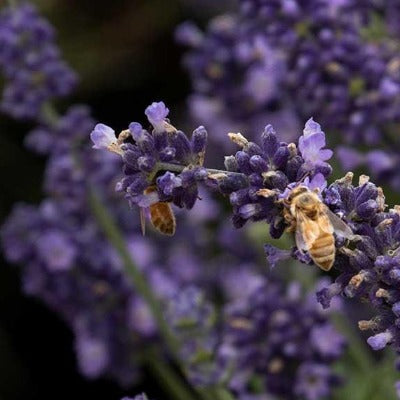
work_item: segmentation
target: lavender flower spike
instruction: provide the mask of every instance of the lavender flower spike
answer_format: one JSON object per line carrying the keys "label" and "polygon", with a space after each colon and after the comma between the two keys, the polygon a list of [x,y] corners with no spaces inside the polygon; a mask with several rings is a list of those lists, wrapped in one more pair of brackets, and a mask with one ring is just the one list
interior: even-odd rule
{"label": "lavender flower spike", "polygon": [[1,110],[18,119],[36,119],[40,121],[44,104],[53,99],[68,95],[76,84],[77,78],[75,74],[62,59],[55,43],[55,37],[53,28],[46,20],[41,17],[33,5],[22,2],[15,7],[6,7],[0,11],[0,68],[5,78],[5,84],[2,99],[0,105]]}
{"label": "lavender flower spike", "polygon": [[[102,124],[97,124],[91,136],[95,148],[106,149],[121,155],[124,165],[124,177],[117,185],[117,191],[125,193],[126,197],[131,205],[135,204],[141,207],[148,207],[157,201],[172,202],[179,207],[192,208],[198,197],[198,183],[208,180],[208,174],[203,165],[207,141],[207,131],[201,126],[194,131],[190,139],[181,131],[172,126],[166,119],[169,111],[163,102],[153,102],[144,112],[155,129],[151,132],[143,129],[141,124],[133,122],[129,125],[129,129],[121,132],[117,140],[112,129]],[[154,186],[157,190],[146,191],[150,186]]]}

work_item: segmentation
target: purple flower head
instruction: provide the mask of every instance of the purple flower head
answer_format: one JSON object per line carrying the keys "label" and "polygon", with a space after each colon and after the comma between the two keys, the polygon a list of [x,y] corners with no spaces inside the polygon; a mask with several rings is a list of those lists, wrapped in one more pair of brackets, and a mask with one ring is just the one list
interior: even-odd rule
{"label": "purple flower head", "polygon": [[333,153],[330,149],[322,149],[326,146],[325,135],[321,129],[320,125],[311,118],[307,121],[304,129],[303,134],[299,139],[299,150],[305,162],[305,170],[316,170],[320,166],[326,166],[325,161],[329,160],[332,157]]}
{"label": "purple flower head", "polygon": [[[296,120],[304,120],[313,115],[330,134],[342,133],[343,139],[347,144],[378,147],[394,161],[384,174],[376,175],[373,165],[369,164],[372,175],[389,182],[394,189],[399,188],[398,157],[398,141],[394,140],[396,127],[400,120],[398,104],[400,97],[398,50],[395,45],[400,37],[399,7],[395,0],[375,2],[357,2],[350,0],[323,1],[313,0],[302,2],[295,0],[280,1],[270,0],[257,1],[241,0],[239,11],[215,18],[202,35],[191,26],[192,35],[186,34],[188,38],[201,36],[201,40],[185,40],[190,48],[183,61],[193,83],[192,99],[203,100],[190,102],[192,114],[197,118],[214,104],[215,109],[208,112],[208,119],[216,131],[223,131],[228,123],[232,128],[245,132],[256,132],[260,127],[257,121],[272,121],[273,115],[290,108]],[[329,155],[328,151],[322,153],[322,147],[308,144],[304,157],[309,164],[307,168],[314,168],[316,160],[323,163]],[[378,39],[376,30],[378,20],[380,24]],[[348,165],[351,160],[341,157]]]}
{"label": "purple flower head", "polygon": [[386,331],[377,334],[368,338],[367,343],[375,350],[380,350],[384,348],[389,344],[392,342],[393,338],[394,338],[392,333],[388,331]]}
{"label": "purple flower head", "polygon": [[326,365],[314,363],[304,363],[299,369],[297,374],[295,387],[294,390],[297,396],[301,396],[308,400],[316,400],[328,396],[330,391],[329,383],[332,372],[330,370]]}
{"label": "purple flower head", "polygon": [[34,232],[38,225],[40,225],[40,220],[34,207],[23,204],[17,204],[2,226],[0,232],[2,248],[6,258],[11,262],[16,263],[27,262],[34,252],[35,250],[34,246],[32,242],[35,236]]}
{"label": "purple flower head", "polygon": [[133,122],[129,124],[129,130],[132,137],[135,141],[139,141],[143,131],[143,128],[141,124],[137,122]]}
{"label": "purple flower head", "polygon": [[374,176],[381,177],[390,172],[397,164],[398,160],[396,156],[381,150],[376,150],[369,152],[366,156],[366,162],[370,170],[374,172]]}
{"label": "purple flower head", "polygon": [[124,163],[123,170],[125,175],[116,187],[116,191],[125,193],[130,204],[145,208],[159,201],[164,202],[171,202],[181,208],[191,209],[194,205],[198,198],[198,184],[207,180],[208,172],[202,165],[204,160],[207,141],[207,132],[203,125],[194,130],[191,139],[171,125],[165,119],[169,111],[163,102],[155,103],[146,108],[146,114],[154,127],[152,132],[143,129],[139,123],[131,123],[128,130],[122,131],[116,142],[113,136],[113,130],[101,124],[97,125],[91,136],[96,138],[96,148],[105,148],[110,151],[120,154]]}
{"label": "purple flower head", "polygon": [[280,262],[289,259],[291,256],[291,251],[287,250],[281,250],[272,245],[266,244],[264,247],[265,252],[267,257],[267,261],[271,268],[273,268]]}
{"label": "purple flower head", "polygon": [[130,300],[128,308],[128,326],[133,330],[139,333],[144,337],[154,337],[157,328],[153,317],[146,303],[142,299],[135,296]]}
{"label": "purple flower head", "polygon": [[94,144],[93,147],[95,149],[107,149],[114,143],[116,143],[117,139],[115,135],[115,131],[111,128],[106,125],[102,124],[97,124],[89,136]]}
{"label": "purple flower head", "polygon": [[322,355],[326,357],[331,357],[335,358],[340,356],[343,352],[346,343],[343,337],[334,329],[332,325],[326,324],[327,325],[318,326],[313,329],[311,333],[311,341],[315,349]]}
{"label": "purple flower head", "polygon": [[365,162],[365,156],[358,151],[348,147],[340,146],[335,150],[337,156],[339,159],[344,170],[348,171],[352,171],[357,168]]}
{"label": "purple flower head", "polygon": [[68,270],[73,267],[77,251],[75,246],[72,242],[71,239],[61,232],[55,231],[50,231],[42,235],[37,239],[36,246],[38,252],[40,256],[44,261],[49,271],[54,272]]}
{"label": "purple flower head", "polygon": [[[228,172],[233,172],[218,180],[219,188],[222,193],[230,195],[230,201],[233,208],[233,222],[236,227],[241,227],[249,220],[257,221],[264,220],[270,225],[270,233],[275,238],[279,238],[287,227],[287,223],[283,216],[283,199],[287,198],[293,188],[302,185],[312,190],[317,190],[321,196],[326,186],[326,178],[331,172],[330,166],[322,161],[316,161],[314,166],[310,169],[310,160],[305,160],[299,153],[295,143],[280,142],[275,131],[271,125],[267,125],[261,136],[261,146],[248,140],[242,134],[229,134],[230,139],[241,148],[234,156],[226,157],[225,164]],[[309,121],[305,130],[305,135],[300,140],[312,149],[314,139],[317,138],[324,145],[324,135],[318,124]],[[323,155],[325,150],[321,150]]]}
{"label": "purple flower head", "polygon": [[102,339],[98,339],[94,337],[89,337],[83,334],[77,336],[75,345],[76,349],[79,367],[84,375],[90,378],[95,378],[101,375],[107,367],[109,361],[107,345]]}
{"label": "purple flower head", "polygon": [[54,31],[47,21],[40,16],[35,7],[29,4],[23,3],[15,7],[5,7],[0,14],[0,66],[5,78],[5,83],[1,105],[3,111],[18,119],[41,119],[42,107],[49,100],[69,94],[75,85],[77,80],[75,73],[71,70],[61,58],[54,39]]}
{"label": "purple flower head", "polygon": [[317,190],[319,192],[317,193],[322,193],[325,188],[326,188],[327,184],[327,182],[325,177],[322,173],[318,173],[314,175],[312,179],[311,179],[307,176],[304,181],[304,185],[313,191]]}
{"label": "purple flower head", "polygon": [[172,173],[170,172],[166,172],[165,174],[158,178],[157,179],[157,184],[160,189],[162,193],[168,196],[172,195],[174,189],[178,188],[182,186],[182,180],[181,178],[176,176]]}
{"label": "purple flower head", "polygon": [[[323,322],[320,307],[315,303],[303,298],[299,285],[291,285],[285,288],[274,282],[268,282],[264,277],[264,284],[245,296],[234,299],[225,308],[226,325],[222,343],[229,344],[235,351],[236,368],[229,385],[236,392],[249,394],[249,383],[256,373],[260,378],[259,391],[284,398],[294,398],[298,396],[316,399],[328,396],[337,378],[330,368],[331,363],[342,354],[344,340],[327,321]],[[312,343],[312,336],[315,329],[319,329],[335,338],[332,352],[323,345],[319,346]],[[307,386],[312,382],[311,375],[318,379],[313,386]],[[288,386],[287,382],[296,382]]]}
{"label": "purple flower head", "polygon": [[[245,29],[238,29],[241,23],[241,16],[229,15],[222,15],[211,21],[205,34],[190,23],[186,23],[177,29],[176,37],[179,42],[191,48],[184,60],[184,65],[188,71],[192,80],[194,88],[194,94],[189,100],[191,114],[200,121],[207,120],[215,133],[212,137],[221,144],[221,140],[228,130],[245,128],[246,132],[258,132],[266,121],[274,119],[284,108],[276,100],[280,95],[281,86],[286,74],[286,56],[274,46],[259,32],[254,31],[249,32]],[[295,131],[287,131],[286,138],[294,136]],[[206,112],[208,119],[203,119]]]}
{"label": "purple flower head", "polygon": [[175,39],[180,43],[191,47],[195,47],[199,46],[202,42],[204,36],[200,29],[193,23],[188,21],[183,23],[178,26],[175,32]]}
{"label": "purple flower head", "polygon": [[169,113],[169,109],[165,106],[164,102],[160,101],[162,102],[154,102],[149,106],[146,108],[145,113],[149,121],[153,126],[156,132],[161,132],[165,130],[164,122]]}

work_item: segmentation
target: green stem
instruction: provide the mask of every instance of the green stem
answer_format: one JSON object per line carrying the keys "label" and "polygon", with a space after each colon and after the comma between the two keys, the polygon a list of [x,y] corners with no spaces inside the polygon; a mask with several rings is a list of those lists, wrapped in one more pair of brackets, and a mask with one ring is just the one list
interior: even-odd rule
{"label": "green stem", "polygon": [[[161,162],[157,163],[155,170],[157,174],[158,171],[161,171],[181,172],[187,167],[185,166],[171,163]],[[234,172],[223,170],[208,168],[206,168],[209,174],[218,174],[233,175],[247,177],[244,173]]]}
{"label": "green stem", "polygon": [[344,333],[347,338],[349,342],[349,354],[354,362],[355,362],[359,370],[367,372],[371,370],[373,364],[373,360],[369,353],[367,346],[356,332],[352,325],[346,316],[338,313],[333,314],[333,319],[340,332]]}
{"label": "green stem", "polygon": [[132,260],[123,236],[116,225],[112,217],[102,203],[93,187],[89,188],[89,203],[92,211],[98,223],[104,232],[106,236],[121,258],[128,276],[131,278],[138,293],[145,301],[150,309],[159,329],[160,333],[173,357],[176,359],[177,344],[165,320],[158,300],[154,295],[146,280]]}
{"label": "green stem", "polygon": [[51,127],[55,127],[57,124],[60,118],[60,116],[57,111],[52,104],[47,102],[48,103],[44,103],[41,109],[40,116],[43,121]]}
{"label": "green stem", "polygon": [[7,0],[8,5],[11,7],[16,7],[17,5],[17,1],[15,0]]}
{"label": "green stem", "polygon": [[149,352],[146,357],[145,363],[146,363],[150,371],[157,379],[161,384],[164,389],[170,394],[173,400],[196,400],[195,396],[186,386],[182,384],[182,380],[178,374],[167,364],[163,361],[153,352]]}
{"label": "green stem", "polygon": [[216,400],[235,400],[233,396],[229,391],[224,388],[220,387],[217,387],[214,391]]}

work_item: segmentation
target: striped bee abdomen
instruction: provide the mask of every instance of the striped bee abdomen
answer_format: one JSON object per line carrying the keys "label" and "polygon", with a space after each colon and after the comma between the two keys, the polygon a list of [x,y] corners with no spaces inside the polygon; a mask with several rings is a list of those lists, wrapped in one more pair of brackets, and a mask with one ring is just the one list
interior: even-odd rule
{"label": "striped bee abdomen", "polygon": [[166,202],[159,202],[150,206],[150,211],[151,221],[153,225],[157,230],[163,234],[171,236],[175,234],[176,223],[174,215],[171,208],[170,204]]}
{"label": "striped bee abdomen", "polygon": [[309,248],[309,253],[314,262],[322,269],[326,271],[330,270],[334,262],[335,258],[335,242],[333,234],[326,233],[324,232],[320,232],[320,236],[314,241],[310,249]]}

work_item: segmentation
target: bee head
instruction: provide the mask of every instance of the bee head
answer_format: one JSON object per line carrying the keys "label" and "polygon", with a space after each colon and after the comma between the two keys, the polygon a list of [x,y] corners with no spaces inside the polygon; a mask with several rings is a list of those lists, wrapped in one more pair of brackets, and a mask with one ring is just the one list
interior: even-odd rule
{"label": "bee head", "polygon": [[308,189],[306,187],[302,186],[298,186],[294,188],[293,188],[290,193],[287,199],[289,202],[290,204],[295,198],[305,195],[308,191]]}
{"label": "bee head", "polygon": [[315,193],[311,192],[307,190],[298,196],[297,201],[297,205],[301,208],[305,209],[312,208],[316,205],[315,204],[319,202],[318,198]]}

